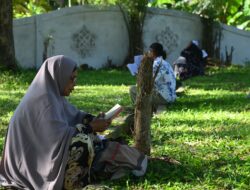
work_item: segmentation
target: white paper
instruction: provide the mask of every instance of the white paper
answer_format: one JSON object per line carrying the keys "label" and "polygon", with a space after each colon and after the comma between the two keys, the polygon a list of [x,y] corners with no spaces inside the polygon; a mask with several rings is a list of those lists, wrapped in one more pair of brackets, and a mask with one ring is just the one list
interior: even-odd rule
{"label": "white paper", "polygon": [[138,72],[139,67],[141,63],[143,56],[144,55],[136,55],[138,56],[134,56],[134,63],[127,64],[127,66],[132,76],[135,76]]}
{"label": "white paper", "polygon": [[105,119],[112,119],[118,115],[122,110],[122,106],[118,104],[115,105],[115,106],[111,108],[108,112],[105,113]]}
{"label": "white paper", "polygon": [[138,66],[135,64],[127,64],[127,66],[132,76],[135,76],[138,72]]}
{"label": "white paper", "polygon": [[141,63],[143,56],[144,55],[136,55],[138,56],[134,56],[134,64],[136,64],[139,68],[139,66]]}
{"label": "white paper", "polygon": [[104,135],[101,135],[97,134],[97,137],[101,140],[105,140],[106,139]]}
{"label": "white paper", "polygon": [[204,50],[202,50],[202,54],[203,58],[206,58],[208,55],[206,51]]}

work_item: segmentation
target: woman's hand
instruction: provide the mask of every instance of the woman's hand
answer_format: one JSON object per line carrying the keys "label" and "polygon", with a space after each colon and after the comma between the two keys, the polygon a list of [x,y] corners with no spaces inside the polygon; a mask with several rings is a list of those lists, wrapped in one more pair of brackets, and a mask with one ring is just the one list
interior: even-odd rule
{"label": "woman's hand", "polygon": [[102,132],[106,130],[111,123],[111,119],[104,119],[105,114],[104,113],[100,113],[97,117],[92,120],[89,124],[92,128],[93,132]]}

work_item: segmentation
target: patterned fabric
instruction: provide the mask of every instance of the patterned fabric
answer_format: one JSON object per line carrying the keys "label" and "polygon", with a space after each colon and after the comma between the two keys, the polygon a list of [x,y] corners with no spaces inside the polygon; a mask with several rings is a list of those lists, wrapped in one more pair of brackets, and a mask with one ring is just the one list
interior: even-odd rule
{"label": "patterned fabric", "polygon": [[69,156],[65,172],[64,185],[64,189],[67,190],[71,190],[75,189],[82,188],[87,185],[90,181],[89,177],[90,175],[90,170],[94,157],[94,150],[93,141],[91,137],[91,135],[83,133],[89,128],[84,125],[80,124],[76,125],[77,131],[75,134],[72,138],[71,144],[69,148]]}
{"label": "patterned fabric", "polygon": [[175,94],[176,86],[176,81],[175,77],[174,72],[170,64],[161,57],[157,57],[154,61],[153,65],[153,69],[154,75],[157,74],[155,80],[155,85],[154,83],[155,88],[167,102],[174,102],[176,98],[176,92]]}

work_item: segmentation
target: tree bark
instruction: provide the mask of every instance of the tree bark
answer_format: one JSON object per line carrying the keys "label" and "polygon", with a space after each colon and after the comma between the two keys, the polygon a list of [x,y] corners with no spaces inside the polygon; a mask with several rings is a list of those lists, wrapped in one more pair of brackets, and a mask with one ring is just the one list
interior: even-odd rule
{"label": "tree bark", "polygon": [[144,153],[150,156],[151,136],[150,127],[151,123],[152,111],[152,99],[153,77],[153,59],[147,55],[144,55],[144,57],[141,63],[138,75],[137,82],[137,96],[136,100],[135,117],[135,124],[134,122],[135,130],[135,145],[137,149]]}
{"label": "tree bark", "polygon": [[9,69],[16,69],[15,58],[14,44],[13,33],[13,26],[12,22],[13,18],[12,7],[12,0],[3,0],[1,1],[0,12],[0,64],[4,65]]}
{"label": "tree bark", "polygon": [[214,57],[215,54],[214,49],[214,35],[213,37],[214,32],[213,27],[214,27],[213,23],[215,22],[211,19],[209,19],[201,17],[200,20],[201,18],[202,26],[202,46],[207,52],[209,56],[210,57]]}
{"label": "tree bark", "polygon": [[[148,1],[147,0],[133,1],[129,0],[125,1],[124,0],[120,0],[118,4],[123,15],[126,25],[129,37],[129,45],[128,54],[124,61],[124,65],[125,65],[129,62],[133,61],[134,56],[143,53],[143,42],[142,37],[143,27],[147,9],[147,5]],[[121,5],[125,4],[125,6]]]}

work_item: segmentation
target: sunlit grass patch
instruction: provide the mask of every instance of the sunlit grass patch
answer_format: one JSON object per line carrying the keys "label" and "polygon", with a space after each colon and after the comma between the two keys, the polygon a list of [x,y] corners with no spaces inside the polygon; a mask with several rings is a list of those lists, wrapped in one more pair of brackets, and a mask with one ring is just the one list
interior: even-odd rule
{"label": "sunlit grass patch", "polygon": [[128,86],[122,85],[89,85],[83,86],[78,85],[72,95],[72,96],[68,98],[71,102],[77,105],[79,109],[82,109],[89,112],[97,114],[98,112],[103,111],[108,111],[111,107],[117,103],[118,103],[125,106],[126,105],[131,105],[128,93]]}

